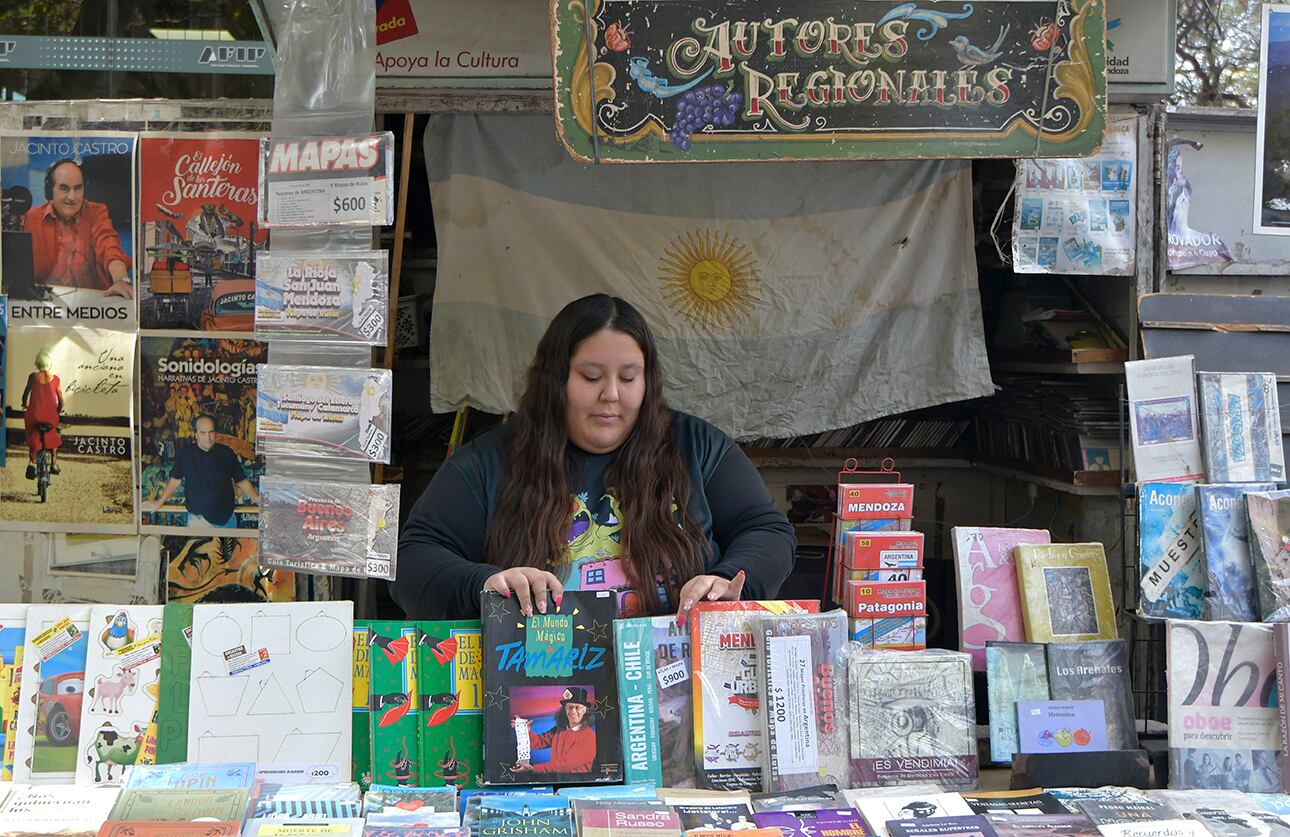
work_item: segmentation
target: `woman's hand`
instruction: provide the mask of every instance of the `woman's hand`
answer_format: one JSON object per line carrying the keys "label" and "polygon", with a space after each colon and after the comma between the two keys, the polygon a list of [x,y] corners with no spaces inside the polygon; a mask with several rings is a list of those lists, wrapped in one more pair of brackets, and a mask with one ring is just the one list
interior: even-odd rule
{"label": "woman's hand", "polygon": [[699,601],[736,601],[740,599],[745,579],[745,572],[741,570],[730,580],[712,575],[700,575],[693,578],[683,586],[679,594],[680,604],[677,621],[678,625],[684,625],[693,606]]}
{"label": "woman's hand", "polygon": [[500,593],[509,598],[513,592],[521,611],[525,616],[533,615],[535,602],[538,613],[547,613],[547,594],[553,598],[556,612],[560,608],[563,592],[562,584],[552,573],[530,567],[518,567],[499,572],[489,577],[484,584],[484,589]]}

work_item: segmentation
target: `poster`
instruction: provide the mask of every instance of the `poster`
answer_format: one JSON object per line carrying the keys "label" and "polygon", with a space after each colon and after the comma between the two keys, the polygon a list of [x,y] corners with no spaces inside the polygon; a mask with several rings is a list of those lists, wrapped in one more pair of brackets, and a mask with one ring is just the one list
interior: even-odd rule
{"label": "poster", "polygon": [[256,371],[267,356],[267,345],[251,340],[143,335],[140,342],[140,489],[143,530],[161,533],[222,536],[258,534],[259,479],[265,465],[255,452]]}
{"label": "poster", "polygon": [[268,233],[257,223],[258,135],[246,133],[145,134],[139,139],[140,173],[139,319],[142,328],[248,332],[254,327],[255,265],[258,251],[263,247]]}
{"label": "poster", "polygon": [[[1165,218],[1167,231],[1167,269],[1173,271],[1204,265],[1232,262],[1234,257],[1221,235],[1201,223],[1202,229],[1193,228],[1192,204],[1202,205],[1207,195],[1203,190],[1198,196],[1187,170],[1200,168],[1195,153],[1204,149],[1204,143],[1188,137],[1174,136],[1167,141]],[[1209,198],[1217,197],[1215,188],[1211,187]]]}
{"label": "poster", "polygon": [[[9,311],[7,295],[0,294],[0,419],[3,419],[6,403],[5,379],[6,375],[6,349]],[[0,445],[0,466],[3,466],[6,460],[6,445]]]}
{"label": "poster", "polygon": [[127,133],[43,133],[0,136],[0,289],[10,297],[12,323],[78,324],[107,328],[130,328],[136,323],[135,304],[135,135]]}
{"label": "poster", "polygon": [[1290,235],[1290,4],[1264,3],[1263,8],[1258,106],[1254,233],[1269,235]]}
{"label": "poster", "polygon": [[293,571],[264,567],[259,560],[259,541],[253,538],[237,537],[195,537],[170,535],[161,537],[161,553],[166,565],[166,602],[199,603],[243,603],[295,601],[295,575]]}
{"label": "poster", "polygon": [[1012,252],[1015,273],[1127,275],[1134,271],[1136,247],[1136,118],[1117,118],[1109,120],[1099,154],[1081,159],[1026,159],[1018,161]]}
{"label": "poster", "polygon": [[7,451],[4,467],[0,469],[0,529],[55,532],[133,533],[135,524],[132,425],[132,386],[135,334],[102,329],[24,327],[11,329],[7,337],[6,400],[4,426]]}

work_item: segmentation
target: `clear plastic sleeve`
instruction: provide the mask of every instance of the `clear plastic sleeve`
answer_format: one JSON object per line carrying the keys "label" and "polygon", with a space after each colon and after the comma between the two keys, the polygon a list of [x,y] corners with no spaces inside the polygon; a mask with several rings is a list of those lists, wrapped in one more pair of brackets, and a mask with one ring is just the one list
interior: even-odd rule
{"label": "clear plastic sleeve", "polygon": [[261,563],[266,566],[320,574],[393,580],[397,570],[397,534],[400,496],[398,486],[311,482],[271,477],[263,480],[260,525]]}
{"label": "clear plastic sleeve", "polygon": [[388,254],[384,251],[316,254],[277,252],[261,256],[257,264],[255,330],[257,339],[279,341],[345,341],[376,346],[386,346],[388,334]]}
{"label": "clear plastic sleeve", "polygon": [[257,386],[256,427],[256,448],[260,453],[343,458],[370,462],[389,463],[390,453],[392,373],[388,370],[265,364],[259,371]]}
{"label": "clear plastic sleeve", "polygon": [[265,137],[260,141],[258,223],[267,228],[314,227],[367,227],[391,225],[393,221],[394,174],[393,169],[393,135],[390,131],[363,135],[285,136]]}

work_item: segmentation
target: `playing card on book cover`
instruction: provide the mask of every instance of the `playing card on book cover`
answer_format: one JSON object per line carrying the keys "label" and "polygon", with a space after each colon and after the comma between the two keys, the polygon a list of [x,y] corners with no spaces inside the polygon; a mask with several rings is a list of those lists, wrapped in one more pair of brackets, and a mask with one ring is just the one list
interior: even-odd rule
{"label": "playing card on book cover", "polygon": [[1252,492],[1266,492],[1276,489],[1273,483],[1198,485],[1197,491],[1206,573],[1206,620],[1258,621],[1260,610],[1251,555],[1245,495]]}
{"label": "playing card on book cover", "polygon": [[613,624],[617,609],[616,597],[609,591],[566,591],[558,611],[548,601],[547,612],[524,617],[515,598],[482,592],[485,700],[484,721],[484,785],[579,784],[610,784],[622,781],[623,764]]}
{"label": "playing card on book cover", "polygon": [[1023,617],[1029,642],[1042,642],[1111,639],[1118,634],[1106,560],[1102,543],[1077,543],[1042,545],[1021,544],[1015,548]]}
{"label": "playing card on book cover", "polygon": [[973,670],[986,671],[985,647],[988,641],[1022,641],[1026,638],[1019,597],[1014,550],[1021,543],[1046,544],[1052,541],[1047,530],[978,527],[953,527],[952,532],[957,584],[961,650],[972,655]]}

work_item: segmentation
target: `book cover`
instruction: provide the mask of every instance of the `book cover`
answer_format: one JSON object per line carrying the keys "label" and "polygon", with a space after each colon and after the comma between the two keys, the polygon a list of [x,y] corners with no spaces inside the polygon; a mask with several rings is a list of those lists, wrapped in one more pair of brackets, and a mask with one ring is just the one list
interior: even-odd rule
{"label": "book cover", "polygon": [[[335,819],[363,819],[363,803],[358,800],[312,799],[304,800],[269,798],[255,801],[251,806],[249,817],[255,818],[279,820],[301,818],[334,820]],[[452,824],[456,824],[456,812],[446,815]]]}
{"label": "book cover", "polygon": [[651,834],[660,837],[682,837],[682,822],[678,813],[668,806],[658,801],[624,802],[590,802],[578,801],[573,803],[579,837],[628,837],[632,835]]}
{"label": "book cover", "polygon": [[390,453],[392,374],[390,370],[265,364],[259,369],[256,392],[256,453],[336,458],[388,464]]}
{"label": "book cover", "polygon": [[417,669],[418,629],[414,621],[369,620],[368,624],[369,638],[369,670],[370,760],[373,783],[416,787],[423,786],[426,773],[421,754],[421,717]]}
{"label": "book cover", "polygon": [[830,783],[783,791],[749,793],[749,801],[754,813],[762,813],[774,811],[791,811],[814,810],[837,807],[842,804],[837,785]]}
{"label": "book cover", "polygon": [[[255,448],[256,375],[258,366],[267,361],[268,346],[253,340],[145,335],[140,338],[140,463],[141,531],[164,534],[220,536],[257,534],[259,510],[258,484],[265,467]],[[228,483],[208,484],[209,474],[222,472],[228,476]]]}
{"label": "book cover", "polygon": [[1258,583],[1258,593],[1262,620],[1266,622],[1290,621],[1290,490],[1267,492],[1252,492],[1245,494],[1251,556]]}
{"label": "book cover", "polygon": [[838,837],[866,837],[869,833],[863,819],[858,812],[852,809],[822,809],[805,811],[782,811],[759,813],[754,813],[754,821],[761,828],[778,829],[784,837],[814,837],[825,834]]}
{"label": "book cover", "polygon": [[370,707],[370,635],[369,620],[355,619],[352,633],[353,671],[351,685],[351,759],[350,770],[351,780],[365,790],[372,784]]}
{"label": "book cover", "polygon": [[1106,786],[1094,788],[1076,787],[1047,788],[1047,792],[1065,806],[1067,810],[1073,813],[1081,813],[1077,803],[1086,800],[1121,801],[1143,802],[1149,799],[1142,790],[1126,787]]}
{"label": "book cover", "polygon": [[945,787],[970,787],[976,785],[978,770],[971,664],[967,654],[948,651],[895,652],[854,650],[848,660],[847,673],[850,713],[850,744],[853,787],[935,782]]}
{"label": "book cover", "polygon": [[615,620],[615,630],[624,751],[624,781],[629,784],[641,782],[661,787],[693,787],[695,769],[693,756],[691,663],[689,631],[670,616]]}
{"label": "book cover", "polygon": [[963,794],[963,798],[975,814],[985,815],[997,813],[1015,813],[1029,815],[1068,814],[1068,809],[1052,795],[1041,790],[1031,789],[1016,791],[1003,791]]}
{"label": "book cover", "polygon": [[767,615],[760,619],[756,636],[766,699],[764,739],[767,745],[767,757],[763,762],[763,787],[770,792],[793,790],[831,783],[840,788],[848,784],[850,771],[847,738],[844,652],[847,646],[848,619],[845,613],[837,610],[820,614]]}
{"label": "book cover", "polygon": [[1015,753],[1019,752],[1016,709],[1016,702],[1023,700],[1040,700],[1049,698],[1047,663],[1044,644],[987,641],[986,650],[987,692],[991,762],[1010,764]]}
{"label": "book cover", "polygon": [[254,279],[258,253],[265,246],[267,231],[256,223],[258,135],[246,133],[205,132],[178,134],[143,134],[140,138],[139,218],[141,237],[138,296],[140,325],[147,329],[174,329],[247,333],[253,329]]}
{"label": "book cover", "polygon": [[189,711],[192,639],[193,605],[186,603],[168,603],[163,610],[160,686],[157,698],[157,714],[158,736],[155,762],[159,765],[187,762],[188,719]]}
{"label": "book cover", "polygon": [[914,819],[896,820],[889,823],[888,828],[891,837],[935,837],[939,835],[964,835],[964,837],[997,837],[995,829],[984,816],[973,815],[971,816],[945,817],[930,819]]}
{"label": "book cover", "polygon": [[397,535],[400,499],[398,486],[306,481],[265,476],[261,482],[260,559],[263,566],[295,571],[359,578],[393,579],[397,571]]}
{"label": "book cover", "polygon": [[1202,543],[1206,569],[1205,616],[1207,620],[1234,621],[1259,621],[1259,602],[1251,556],[1245,494],[1252,492],[1266,492],[1276,489],[1273,483],[1257,483],[1244,485],[1197,485],[1197,499],[1201,523]]}
{"label": "book cover", "polygon": [[1290,709],[1287,705],[1287,699],[1290,695],[1290,685],[1286,682],[1290,674],[1290,641],[1290,623],[1274,623],[1273,628],[1273,645],[1277,694],[1276,704],[1278,713],[1280,737],[1279,742],[1283,769],[1283,791],[1290,782],[1290,772],[1284,769],[1290,754],[1290,716]]}
{"label": "book cover", "polygon": [[260,256],[256,268],[255,307],[255,331],[258,339],[361,343],[376,346],[386,346],[388,333],[388,255],[385,251],[316,253],[276,251]]}
{"label": "book cover", "polygon": [[109,817],[121,789],[112,786],[92,787],[68,784],[64,785],[18,785],[0,810],[0,837],[33,837],[37,835],[67,835],[78,837],[83,834],[93,837]]}
{"label": "book cover", "polygon": [[1015,548],[1023,618],[1026,628],[1026,639],[1031,642],[1045,642],[1111,639],[1118,635],[1105,555],[1101,543],[1078,543],[1074,544],[1020,544]]}
{"label": "book cover", "polygon": [[1100,837],[1100,833],[1095,825],[1084,815],[1077,813],[1056,814],[992,813],[986,816],[999,837],[1047,837],[1058,833],[1064,837]]}
{"label": "book cover", "polygon": [[161,556],[166,565],[167,603],[235,603],[252,601],[287,602],[296,601],[296,575],[292,571],[268,567],[260,564],[260,540],[251,537],[185,536],[161,536]]}
{"label": "book cover", "polygon": [[1138,747],[1128,648],[1122,639],[1101,641],[1052,643],[1047,646],[1047,666],[1051,699],[1057,700],[1101,700],[1104,705],[1109,748],[1115,750],[1134,749]]}
{"label": "book cover", "polygon": [[617,611],[616,597],[609,591],[566,591],[559,611],[523,617],[516,600],[487,592],[482,593],[485,699],[484,734],[484,785],[571,784],[608,784],[622,782],[623,762],[616,664],[613,643],[613,621]]}
{"label": "book cover", "polygon": [[[834,603],[840,606],[843,601],[843,590],[842,581],[846,573],[846,565],[848,546],[848,537],[854,532],[909,532],[913,519],[908,517],[899,518],[889,517],[873,519],[843,519],[835,515],[833,522],[833,564],[831,568],[830,595]],[[839,498],[843,487],[839,485]]]}
{"label": "book cover", "polygon": [[819,612],[817,601],[779,601],[775,602],[703,602],[696,605],[690,616],[694,721],[694,749],[698,787],[716,790],[762,790],[762,769],[766,755],[763,724],[760,714],[764,710],[763,679],[755,638],[760,617],[767,614]]}
{"label": "book cover", "polygon": [[1201,453],[1194,357],[1187,355],[1129,362],[1125,364],[1126,382],[1136,478],[1141,482],[1176,481],[1185,482],[1202,481],[1205,477]]}
{"label": "book cover", "polygon": [[838,485],[838,517],[843,520],[911,519],[914,489],[913,484],[879,483],[847,484]]}
{"label": "book cover", "polygon": [[161,821],[192,821],[200,818],[221,821],[241,822],[246,816],[250,793],[245,787],[203,790],[125,789],[120,792],[108,818],[114,820]]}
{"label": "book cover", "polygon": [[130,771],[125,784],[125,789],[148,789],[181,791],[227,789],[252,789],[256,776],[256,765],[252,763],[205,764],[171,764],[141,765]]}
{"label": "book cover", "polygon": [[429,787],[479,787],[482,781],[484,702],[482,628],[479,620],[419,622],[416,666],[421,720],[420,729],[422,785]]}
{"label": "book cover", "polygon": [[85,681],[85,697],[82,701],[76,779],[79,784],[120,784],[133,765],[155,764],[157,737],[157,698],[161,690],[160,671],[162,649],[163,605],[94,605],[91,610]]}
{"label": "book cover", "polygon": [[1019,752],[1030,753],[1053,752],[1102,752],[1108,750],[1105,709],[1102,700],[1054,701],[1017,701]]}
{"label": "book cover", "polygon": [[972,811],[962,797],[953,793],[931,793],[911,795],[893,795],[879,798],[857,800],[856,809],[871,829],[870,833],[879,837],[888,837],[887,824],[893,821],[924,820],[963,816],[972,816]]}
{"label": "book cover", "polygon": [[160,822],[138,821],[114,821],[104,823],[97,833],[97,837],[238,837],[241,831],[242,822]]}
{"label": "book cover", "polygon": [[1139,486],[1140,579],[1139,612],[1147,618],[1200,619],[1204,614],[1204,589],[1207,581],[1196,489],[1192,483],[1144,483]]}
{"label": "book cover", "polygon": [[361,837],[364,832],[365,822],[360,818],[309,818],[256,818],[248,819],[242,831],[242,837]]}
{"label": "book cover", "polygon": [[83,696],[90,613],[90,605],[31,605],[28,609],[17,732],[15,736],[14,781],[34,784],[69,783],[74,780],[78,753],[77,741]]}
{"label": "book cover", "polygon": [[922,650],[926,648],[926,638],[927,618],[923,616],[899,616],[883,618],[854,618],[849,621],[849,636],[852,641],[863,647],[881,650]]}
{"label": "book cover", "polygon": [[1128,823],[1173,820],[1180,817],[1177,811],[1164,803],[1148,800],[1141,801],[1123,800],[1082,800],[1077,803],[1077,808],[1097,826]]}
{"label": "book cover", "polygon": [[[478,837],[501,837],[505,835],[539,835],[543,837],[573,837],[574,831],[569,800],[555,795],[525,793],[516,795],[500,794],[491,794],[480,797],[478,823],[472,827],[472,833]],[[570,593],[566,593],[563,601],[568,602]],[[484,628],[487,633],[487,620]]]}
{"label": "book cover", "polygon": [[1205,806],[1185,813],[1184,817],[1198,822],[1214,837],[1254,837],[1254,835],[1275,835],[1279,837],[1290,835],[1290,822],[1269,812],[1234,810]]}
{"label": "book cover", "polygon": [[21,672],[22,654],[25,643],[28,604],[0,604],[0,711],[0,782],[11,781],[12,762],[7,754],[13,743],[8,737],[10,724],[16,728],[18,700],[17,690],[21,685]]}
{"label": "book cover", "polygon": [[672,807],[680,817],[683,828],[687,836],[721,830],[736,831],[750,830],[755,827],[752,810],[747,803],[734,801],[729,802],[716,800],[708,802],[696,801],[681,803],[672,800]]}
{"label": "book cover", "polygon": [[1276,690],[1276,668],[1272,625],[1228,622],[1170,621],[1167,626],[1167,686],[1169,709],[1170,788],[1226,788],[1251,792],[1279,792],[1282,788],[1281,739]]}
{"label": "book cover", "polygon": [[1285,478],[1276,376],[1270,373],[1201,372],[1197,375],[1200,401],[1205,461],[1208,478],[1217,483],[1280,481]]}
{"label": "book cover", "polygon": [[1020,642],[1025,640],[1025,627],[1021,614],[1014,551],[1018,544],[1046,544],[1051,542],[1048,530],[978,527],[952,527],[960,635],[960,650],[971,655],[974,671],[986,671],[986,643],[991,642]]}
{"label": "book cover", "polygon": [[926,581],[845,581],[845,600],[846,612],[852,617],[871,619],[893,617],[913,617],[926,616]]}
{"label": "book cover", "polygon": [[846,548],[843,554],[843,563],[846,568],[852,570],[902,569],[914,569],[923,567],[924,534],[916,531],[889,531],[885,532],[855,531],[846,534]]}
{"label": "book cover", "polygon": [[1105,837],[1213,837],[1199,822],[1186,819],[1171,819],[1158,821],[1115,823],[1098,826],[1099,832]]}

